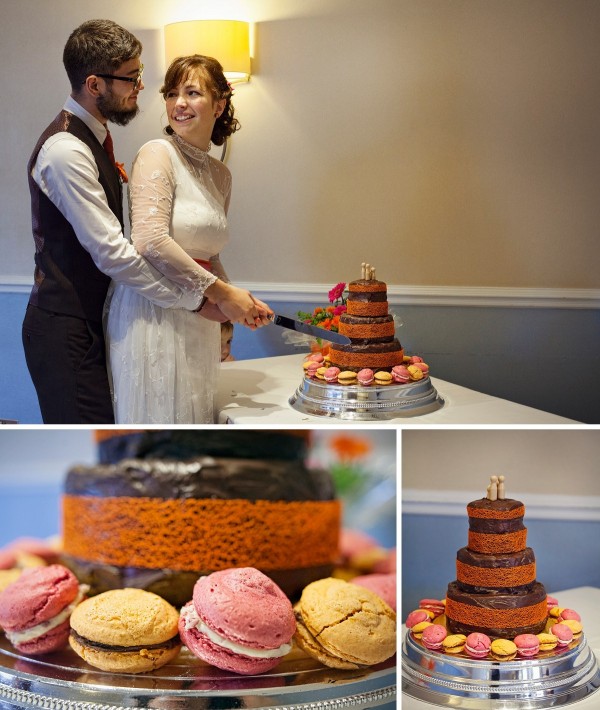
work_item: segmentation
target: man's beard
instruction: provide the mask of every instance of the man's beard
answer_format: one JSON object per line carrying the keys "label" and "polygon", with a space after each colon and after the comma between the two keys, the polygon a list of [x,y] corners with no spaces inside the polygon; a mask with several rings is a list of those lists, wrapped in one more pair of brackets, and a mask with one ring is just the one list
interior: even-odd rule
{"label": "man's beard", "polygon": [[136,116],[140,108],[136,105],[134,109],[124,110],[113,96],[112,92],[109,92],[103,96],[99,96],[96,101],[96,105],[102,116],[109,121],[122,126],[126,125]]}

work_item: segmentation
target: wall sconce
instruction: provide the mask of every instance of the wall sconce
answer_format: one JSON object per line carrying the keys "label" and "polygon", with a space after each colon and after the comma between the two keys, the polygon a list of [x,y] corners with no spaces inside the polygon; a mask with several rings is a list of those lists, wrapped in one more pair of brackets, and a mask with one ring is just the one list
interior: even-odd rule
{"label": "wall sconce", "polygon": [[250,40],[249,23],[241,21],[229,20],[193,20],[169,24],[164,27],[165,45],[165,55],[167,67],[175,57],[187,55],[198,54],[215,57],[223,67],[225,76],[232,83],[249,80],[251,68],[250,63]]}

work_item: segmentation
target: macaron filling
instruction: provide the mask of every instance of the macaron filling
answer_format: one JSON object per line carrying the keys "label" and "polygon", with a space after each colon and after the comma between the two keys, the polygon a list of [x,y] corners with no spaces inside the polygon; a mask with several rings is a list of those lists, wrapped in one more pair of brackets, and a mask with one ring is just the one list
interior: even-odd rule
{"label": "macaron filling", "polygon": [[120,653],[138,653],[143,650],[148,651],[162,649],[166,650],[180,645],[181,641],[178,634],[175,636],[161,643],[132,646],[123,646],[106,644],[86,638],[71,629],[71,636],[82,646],[98,649],[99,650]]}
{"label": "macaron filling", "polygon": [[208,626],[200,617],[192,604],[187,604],[181,611],[181,617],[184,623],[184,629],[187,631],[192,629],[205,636],[209,639],[211,643],[230,652],[252,658],[279,658],[285,656],[292,650],[292,643],[285,643],[276,648],[261,648],[251,647],[234,642],[222,636]]}
{"label": "macaron filling", "polygon": [[78,593],[74,600],[60,612],[52,618],[38,624],[22,630],[14,630],[10,631],[5,629],[5,634],[11,644],[15,646],[30,642],[45,635],[68,620],[76,606],[81,602],[89,590],[89,585],[80,585]]}

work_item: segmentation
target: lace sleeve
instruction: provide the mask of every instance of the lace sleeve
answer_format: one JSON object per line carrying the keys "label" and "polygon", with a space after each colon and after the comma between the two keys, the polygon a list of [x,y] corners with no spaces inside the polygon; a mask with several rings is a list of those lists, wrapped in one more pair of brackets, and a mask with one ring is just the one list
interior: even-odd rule
{"label": "lace sleeve", "polygon": [[185,291],[201,296],[207,287],[214,283],[217,277],[197,264],[171,237],[170,232],[171,213],[175,186],[174,172],[167,148],[156,141],[143,145],[133,164],[129,193],[132,241],[138,252],[166,277]]}

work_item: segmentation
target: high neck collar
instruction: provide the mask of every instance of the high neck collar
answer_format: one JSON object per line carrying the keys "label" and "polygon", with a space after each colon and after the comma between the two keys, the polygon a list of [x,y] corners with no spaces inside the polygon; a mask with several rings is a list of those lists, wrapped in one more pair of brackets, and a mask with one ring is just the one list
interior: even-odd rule
{"label": "high neck collar", "polygon": [[175,133],[171,134],[171,138],[176,144],[182,152],[192,158],[203,162],[207,160],[209,152],[211,148],[211,145],[210,141],[207,149],[202,149],[191,144]]}

